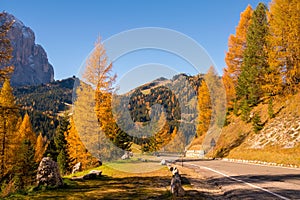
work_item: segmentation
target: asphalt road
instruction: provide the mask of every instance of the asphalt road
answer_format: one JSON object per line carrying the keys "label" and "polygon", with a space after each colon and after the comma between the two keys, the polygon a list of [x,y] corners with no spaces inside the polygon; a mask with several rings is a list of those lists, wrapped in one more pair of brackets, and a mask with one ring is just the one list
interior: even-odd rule
{"label": "asphalt road", "polygon": [[263,200],[267,199],[300,199],[300,169],[287,168],[267,166],[239,163],[217,160],[205,160],[201,161],[186,161],[182,163],[186,167],[193,168],[205,178],[209,184],[215,185],[221,188],[224,193],[220,199],[254,199],[258,200],[263,199]]}

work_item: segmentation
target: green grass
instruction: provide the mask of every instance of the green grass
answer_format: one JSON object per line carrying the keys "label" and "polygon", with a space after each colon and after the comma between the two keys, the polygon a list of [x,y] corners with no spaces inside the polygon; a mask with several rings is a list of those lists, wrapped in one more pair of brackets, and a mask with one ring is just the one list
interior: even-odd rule
{"label": "green grass", "polygon": [[[65,176],[64,181],[65,184],[63,188],[40,188],[39,190],[30,192],[27,194],[14,194],[6,199],[73,199],[129,199],[173,199],[172,195],[170,192],[170,188],[171,174],[166,166],[160,166],[159,163],[154,163],[160,167],[154,171],[142,173],[131,173],[124,171],[117,170],[114,168],[122,166],[123,169],[129,169],[133,167],[138,168],[145,168],[146,165],[149,165],[149,162],[138,162],[138,160],[127,161],[118,161],[106,164],[100,167],[94,168],[94,169],[102,171],[103,176],[102,176],[95,180],[71,180],[70,178],[74,176],[81,176],[89,172],[91,169],[71,175]],[[201,194],[197,191],[192,189],[191,185],[188,183],[184,186],[187,190],[186,196],[181,199],[203,199]]]}
{"label": "green grass", "polygon": [[[129,173],[138,173],[136,174],[142,173],[146,173],[158,170],[159,170],[163,167],[159,164],[160,162],[156,157],[148,155],[135,155],[135,157],[129,160],[120,160],[108,163],[107,166],[113,169],[124,172]],[[146,161],[147,162],[142,162],[142,161],[138,159],[145,159]]]}

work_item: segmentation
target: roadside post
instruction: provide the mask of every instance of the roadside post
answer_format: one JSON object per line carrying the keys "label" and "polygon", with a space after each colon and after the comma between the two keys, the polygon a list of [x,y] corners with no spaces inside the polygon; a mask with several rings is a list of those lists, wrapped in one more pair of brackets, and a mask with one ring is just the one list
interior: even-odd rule
{"label": "roadside post", "polygon": [[214,138],[212,138],[210,144],[210,145],[212,149],[213,159],[215,159],[214,152],[214,147],[216,146],[216,142]]}

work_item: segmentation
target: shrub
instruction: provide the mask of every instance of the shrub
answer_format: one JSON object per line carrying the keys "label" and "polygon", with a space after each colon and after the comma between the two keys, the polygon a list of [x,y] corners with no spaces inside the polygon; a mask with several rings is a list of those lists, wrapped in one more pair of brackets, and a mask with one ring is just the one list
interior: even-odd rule
{"label": "shrub", "polygon": [[262,123],[261,122],[260,116],[256,113],[253,117],[252,120],[253,129],[255,133],[258,133],[263,127]]}

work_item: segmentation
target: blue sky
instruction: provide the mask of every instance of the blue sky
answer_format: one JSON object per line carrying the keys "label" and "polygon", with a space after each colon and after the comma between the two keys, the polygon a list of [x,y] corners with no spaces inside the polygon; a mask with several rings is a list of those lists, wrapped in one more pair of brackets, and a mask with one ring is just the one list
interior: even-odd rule
{"label": "blue sky", "polygon": [[[100,0],[75,0],[42,0],[0,0],[0,9],[8,12],[14,15],[35,32],[36,42],[42,45],[46,51],[50,62],[53,66],[55,71],[55,79],[60,79],[76,75],[85,59],[92,49],[97,36],[100,34],[104,40],[123,31],[136,28],[149,27],[159,27],[171,29],[182,33],[190,37],[200,44],[209,53],[220,73],[225,65],[224,58],[227,47],[227,41],[230,34],[235,32],[235,28],[238,23],[240,14],[246,7],[249,3],[254,9],[260,1],[256,0],[154,0]],[[135,66],[151,62],[165,64],[174,67],[179,72],[194,72],[183,69],[186,62],[164,53],[145,51],[147,52],[133,54],[123,61],[116,63],[116,68],[122,68],[121,73],[131,70]],[[265,0],[261,2],[269,3],[269,0]],[[179,66],[178,70],[174,65]]]}

